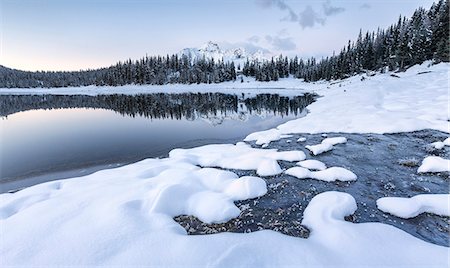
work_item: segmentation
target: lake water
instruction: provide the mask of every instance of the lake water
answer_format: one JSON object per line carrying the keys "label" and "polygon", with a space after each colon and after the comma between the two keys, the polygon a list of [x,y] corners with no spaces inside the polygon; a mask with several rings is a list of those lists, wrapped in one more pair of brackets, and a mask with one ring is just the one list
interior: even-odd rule
{"label": "lake water", "polygon": [[103,95],[95,96],[73,95],[0,95],[0,127],[1,131],[0,164],[0,180],[1,192],[28,186],[45,181],[80,175],[85,175],[99,169],[117,166],[134,162],[151,157],[164,157],[172,148],[185,148],[213,143],[233,143],[241,140],[251,132],[268,129],[305,114],[304,108],[314,100],[314,96],[307,94],[295,97],[286,97],[268,94],[254,95],[234,95],[217,93],[195,94],[161,94],[138,95]]}

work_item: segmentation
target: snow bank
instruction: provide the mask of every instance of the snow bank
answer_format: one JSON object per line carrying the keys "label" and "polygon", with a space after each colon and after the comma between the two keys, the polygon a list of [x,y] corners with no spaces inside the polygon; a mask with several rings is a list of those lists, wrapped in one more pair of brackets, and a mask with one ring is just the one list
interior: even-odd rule
{"label": "snow bank", "polygon": [[422,213],[431,213],[443,216],[450,216],[450,194],[423,194],[421,195],[417,195],[410,198],[394,197],[389,197],[381,198],[377,200],[377,207],[382,211],[393,215],[398,217],[405,218],[412,218],[417,216]]}
{"label": "snow bank", "polygon": [[450,172],[450,160],[444,159],[440,157],[434,156],[428,156],[423,160],[421,165],[418,169],[417,173],[436,172],[443,172],[447,171]]}
{"label": "snow bank", "polygon": [[320,161],[316,160],[314,160],[308,159],[310,160],[306,160],[298,162],[297,165],[298,165],[305,168],[312,170],[322,170],[326,169],[326,165]]}
{"label": "snow bank", "polygon": [[240,142],[235,145],[229,144],[208,145],[189,149],[175,149],[170,152],[169,156],[174,159],[188,159],[193,164],[205,167],[217,167],[229,169],[248,170],[256,170],[257,174],[261,176],[271,176],[282,173],[282,170],[276,160],[293,161],[300,161],[305,159],[305,154],[301,151],[289,151],[279,152],[275,149],[260,149],[254,148],[242,142]]}
{"label": "snow bank", "polygon": [[308,178],[320,180],[328,182],[337,181],[335,180],[344,181],[353,181],[357,179],[356,174],[344,168],[340,167],[331,167],[323,170],[317,171],[309,171],[308,169],[301,167],[293,167],[285,171],[286,174],[296,177],[300,179],[304,179]]}
{"label": "snow bank", "polygon": [[[274,129],[250,134],[246,139],[259,141],[263,139],[265,143],[276,140],[277,136],[288,133],[316,133],[331,132],[354,133],[387,133],[406,132],[427,129],[433,129],[450,133],[450,114],[442,111],[448,111],[448,105],[450,98],[448,91],[448,73],[450,64],[442,63],[428,67],[429,61],[401,74],[401,78],[390,77],[390,73],[381,74],[361,80],[361,76],[356,76],[340,81],[312,83],[308,84],[302,83],[301,87],[324,96],[308,106],[309,115],[283,124]],[[417,74],[425,71],[429,73]]]}
{"label": "snow bank", "polygon": [[260,231],[248,234],[224,233],[209,235],[190,236],[173,220],[173,216],[181,214],[193,214],[209,222],[222,222],[238,214],[239,210],[234,205],[232,200],[255,197],[266,192],[260,179],[252,177],[239,178],[231,172],[210,168],[200,168],[186,161],[170,159],[152,159],[115,169],[102,171],[83,177],[46,183],[28,188],[13,194],[2,194],[0,206],[2,233],[0,251],[2,266],[88,266],[241,267],[321,267],[325,266],[356,267],[371,265],[375,267],[412,266],[447,267],[449,249],[422,241],[394,227],[379,223],[356,224],[344,221],[343,217],[356,211],[356,201],[347,193],[331,192],[322,193],[313,198],[305,211],[303,223],[313,231],[308,239],[291,237],[272,231]]}

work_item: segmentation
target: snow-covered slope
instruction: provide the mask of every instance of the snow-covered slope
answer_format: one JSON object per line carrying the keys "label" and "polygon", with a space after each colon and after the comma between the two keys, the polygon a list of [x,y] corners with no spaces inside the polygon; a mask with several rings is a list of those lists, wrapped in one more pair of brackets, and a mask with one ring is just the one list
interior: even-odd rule
{"label": "snow-covered slope", "polygon": [[229,49],[224,50],[220,48],[218,44],[210,41],[203,45],[198,48],[186,48],[180,51],[178,55],[181,56],[185,55],[192,61],[198,60],[203,58],[208,59],[214,59],[216,62],[222,60],[226,62],[234,62],[235,66],[240,66],[242,67],[247,60],[252,61],[256,60],[259,61],[269,59],[271,55],[260,50],[252,52],[248,51],[244,48],[240,47]]}
{"label": "snow-covered slope", "polygon": [[426,62],[421,65],[414,66],[403,73],[397,73],[394,77],[390,73],[378,74],[374,76],[359,75],[343,80],[328,82],[323,81],[311,84],[303,84],[301,86],[324,96],[307,107],[309,114],[305,117],[290,121],[281,125],[276,128],[247,135],[246,141],[254,141],[258,144],[265,144],[278,139],[283,135],[295,133],[310,133],[333,132],[356,133],[387,133],[406,132],[427,129],[433,129],[445,132],[450,132],[450,116],[448,108],[450,100],[448,81],[449,63],[442,63],[435,65]]}

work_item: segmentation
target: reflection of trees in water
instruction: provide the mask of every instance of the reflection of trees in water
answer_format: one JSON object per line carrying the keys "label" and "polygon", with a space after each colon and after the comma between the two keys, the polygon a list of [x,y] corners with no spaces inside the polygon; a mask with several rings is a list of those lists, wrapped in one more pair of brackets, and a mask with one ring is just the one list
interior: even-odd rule
{"label": "reflection of trees in water", "polygon": [[17,112],[38,109],[84,108],[104,109],[112,110],[124,115],[135,117],[136,116],[143,116],[148,118],[163,119],[195,119],[197,115],[208,116],[226,115],[240,112],[256,114],[271,113],[280,115],[297,114],[303,110],[306,106],[314,101],[314,96],[310,94],[290,98],[277,95],[278,94],[260,94],[255,97],[249,98],[241,98],[236,95],[217,93],[191,93],[173,94],[160,93],[156,94],[124,95],[99,95],[95,96],[77,95],[0,95],[0,116],[6,116]]}

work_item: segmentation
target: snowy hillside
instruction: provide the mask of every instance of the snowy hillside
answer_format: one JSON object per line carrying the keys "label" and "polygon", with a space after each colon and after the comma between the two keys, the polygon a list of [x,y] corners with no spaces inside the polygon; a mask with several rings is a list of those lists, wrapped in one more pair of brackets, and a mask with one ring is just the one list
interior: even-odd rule
{"label": "snowy hillside", "polygon": [[217,62],[223,59],[226,62],[233,62],[237,68],[238,65],[242,67],[247,60],[252,61],[256,60],[259,61],[270,59],[271,55],[260,50],[252,52],[248,51],[244,48],[240,47],[229,49],[221,49],[218,44],[210,41],[197,48],[186,48],[182,50],[177,54],[180,56],[186,55],[191,61],[193,61],[204,58],[207,59],[213,59]]}

